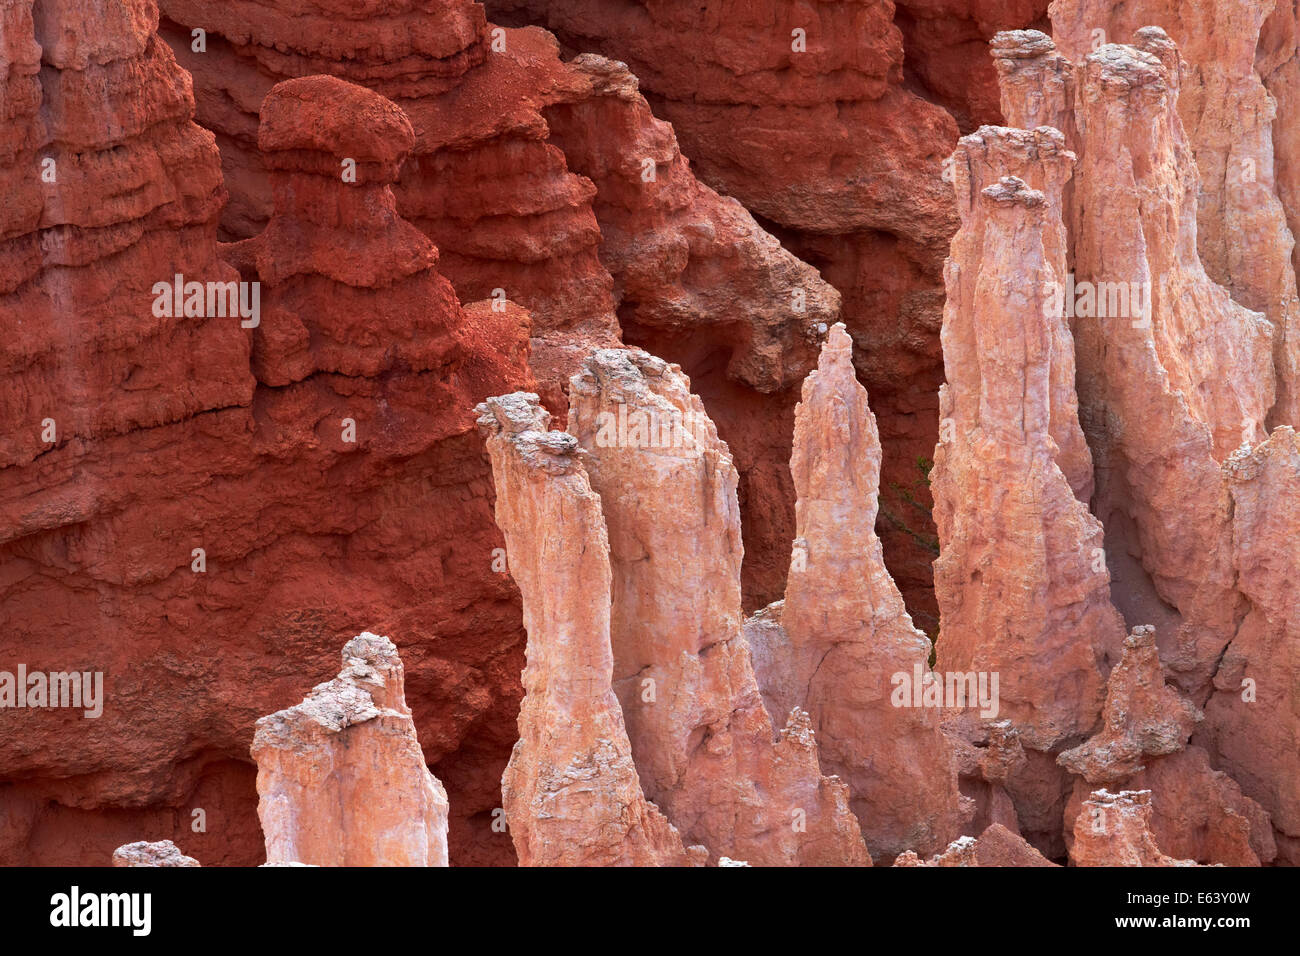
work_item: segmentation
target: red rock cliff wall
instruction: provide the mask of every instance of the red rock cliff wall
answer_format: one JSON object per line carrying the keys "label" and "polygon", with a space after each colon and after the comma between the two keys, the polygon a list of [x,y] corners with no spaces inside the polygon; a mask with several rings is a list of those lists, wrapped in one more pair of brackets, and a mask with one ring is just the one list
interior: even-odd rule
{"label": "red rock cliff wall", "polygon": [[[405,656],[421,744],[458,807],[450,838],[462,862],[512,859],[508,837],[489,830],[510,745],[523,647],[514,587],[490,563],[501,538],[492,521],[489,472],[470,410],[484,396],[526,384],[527,315],[460,306],[427,239],[397,217],[380,169],[394,173],[410,144],[372,142],[356,186],[311,171],[309,152],[285,152],[286,204],[271,221],[281,239],[268,250],[227,249],[249,280],[262,279],[260,327],[244,330],[238,318],[156,318],[152,285],[159,281],[240,278],[215,242],[223,183],[212,135],[194,125],[190,79],[153,32],[158,13],[151,0],[109,3],[80,30],[62,3],[6,2],[4,168],[8,183],[0,244],[5,377],[0,482],[0,660],[34,669],[103,671],[106,702],[98,719],[65,710],[0,710],[0,862],[97,863],[130,839],[173,837],[208,863],[257,863],[262,857],[248,749],[254,721],[330,675],[338,645],[362,629],[390,632]],[[349,235],[341,226],[363,193],[375,219]],[[56,182],[42,183],[40,158],[55,159]],[[192,831],[194,809],[206,811],[205,832]]]}

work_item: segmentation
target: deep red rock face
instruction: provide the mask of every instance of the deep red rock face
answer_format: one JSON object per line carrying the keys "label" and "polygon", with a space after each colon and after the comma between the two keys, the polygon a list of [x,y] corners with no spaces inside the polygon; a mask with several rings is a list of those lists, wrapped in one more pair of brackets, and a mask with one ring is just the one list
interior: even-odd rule
{"label": "deep red rock face", "polygon": [[[653,117],[627,68],[593,57],[562,63],[553,37],[536,28],[506,29],[485,21],[481,5],[400,1],[380,5],[342,30],[339,17],[305,14],[322,31],[306,30],[295,2],[215,8],[202,0],[168,0],[164,35],[196,79],[199,119],[217,133],[232,197],[222,222],[230,236],[251,236],[267,218],[269,171],[254,143],[255,111],[265,90],[280,79],[317,72],[339,75],[389,96],[410,114],[418,140],[396,186],[399,211],[438,244],[443,269],[464,301],[501,296],[526,306],[534,314],[532,362],[543,401],[562,426],[568,377],[578,368],[585,348],[619,344],[620,328],[627,339],[685,359],[681,344],[704,332],[711,389],[737,392],[738,406],[720,401],[717,413],[726,437],[741,448],[742,494],[776,516],[774,522],[747,525],[746,603],[752,606],[778,596],[783,573],[779,564],[792,523],[793,491],[786,475],[793,387],[813,364],[812,330],[837,319],[841,298],[816,272],[772,241],[748,213],[765,214],[743,196],[744,208],[723,200],[694,176],[669,125]],[[392,56],[388,40],[427,14],[448,22],[444,32],[413,33],[393,45],[420,58],[418,66]],[[847,68],[877,71],[869,55],[841,50]],[[845,27],[885,26],[878,13],[867,22],[856,14],[845,18]],[[207,52],[195,53],[190,27],[207,29]]]}
{"label": "deep red rock face", "polygon": [[[324,93],[359,169],[355,185],[341,180],[330,126],[295,126],[301,102],[276,123],[274,101],[261,147],[275,169],[275,199],[268,229],[249,243],[222,249],[215,240],[223,183],[211,135],[193,124],[189,78],[153,33],[157,10],[145,1],[128,6],[130,25],[104,23],[82,35],[64,35],[53,4],[7,4],[5,41],[19,68],[9,72],[6,169],[23,169],[15,202],[5,204],[3,315],[16,337],[6,337],[5,464],[0,470],[4,625],[0,659],[43,672],[78,670],[103,673],[103,713],[91,719],[69,710],[0,710],[4,862],[97,863],[134,838],[171,838],[208,864],[261,861],[248,754],[252,723],[330,675],[343,640],[365,629],[392,633],[404,653],[422,747],[459,804],[450,839],[465,861],[509,861],[509,840],[489,829],[511,736],[523,648],[515,589],[491,563],[501,539],[492,520],[490,477],[471,411],[477,399],[527,384],[528,315],[516,306],[462,309],[427,238],[397,215],[390,185],[412,144],[411,124],[396,106],[360,88]],[[189,280],[260,281],[258,325],[243,329],[240,317],[158,317],[152,288],[179,273]],[[93,89],[124,104],[114,115],[89,107]],[[57,182],[40,184],[38,157],[55,159]],[[41,441],[44,418],[54,419],[54,441]]]}
{"label": "deep red rock face", "polygon": [[1047,25],[1048,0],[896,0],[895,23],[903,33],[905,75],[922,87],[927,97],[950,111],[964,135],[983,125],[999,123],[1002,118],[998,80],[988,56],[988,43],[999,31],[1029,27],[1042,28]]}
{"label": "deep red rock face", "polygon": [[[593,186],[567,169],[562,153],[547,143],[542,108],[571,93],[575,85],[554,53],[554,41],[541,30],[516,30],[493,37],[478,3],[419,0],[376,4],[364,11],[303,9],[295,2],[211,4],[198,0],[168,0],[163,34],[196,80],[199,121],[216,131],[231,199],[222,220],[224,236],[239,239],[259,233],[272,213],[272,177],[257,139],[258,108],[268,90],[281,80],[318,73],[332,74],[373,89],[396,102],[409,116],[416,141],[394,187],[401,214],[435,242],[442,255],[440,267],[465,301],[497,297],[524,305],[533,313],[533,362],[550,403],[563,409],[562,382],[577,366],[581,343],[614,344],[618,339],[611,295],[612,280],[596,255],[601,234],[591,207]],[[197,51],[192,29],[205,30],[203,49]]]}

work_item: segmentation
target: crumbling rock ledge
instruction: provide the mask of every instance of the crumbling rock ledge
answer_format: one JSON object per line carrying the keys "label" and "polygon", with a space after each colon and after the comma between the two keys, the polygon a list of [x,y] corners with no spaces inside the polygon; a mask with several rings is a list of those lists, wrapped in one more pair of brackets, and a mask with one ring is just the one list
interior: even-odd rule
{"label": "crumbling rock ledge", "polygon": [[944,851],[923,862],[913,850],[900,855],[893,865],[908,867],[998,867],[1007,866],[1050,867],[1059,865],[1048,860],[1025,840],[1002,825],[996,823],[991,825],[977,838],[966,836],[953,841]]}

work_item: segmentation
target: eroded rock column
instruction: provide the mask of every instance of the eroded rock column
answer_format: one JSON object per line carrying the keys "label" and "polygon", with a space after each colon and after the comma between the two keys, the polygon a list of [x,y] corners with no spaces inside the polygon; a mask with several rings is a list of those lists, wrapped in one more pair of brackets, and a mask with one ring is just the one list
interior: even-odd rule
{"label": "eroded rock column", "polygon": [[1242,792],[1228,775],[1211,770],[1205,750],[1187,742],[1202,719],[1202,713],[1165,679],[1152,627],[1137,627],[1125,641],[1123,658],[1109,677],[1101,731],[1083,745],[1060,754],[1058,763],[1078,775],[1065,814],[1066,845],[1072,845],[1076,819],[1093,788],[1102,785],[1114,789],[1151,791],[1149,826],[1159,845],[1175,856],[1205,863],[1256,866],[1277,856],[1268,813]]}
{"label": "eroded rock column", "polygon": [[[1056,302],[1064,256],[1063,228],[1054,213],[1071,158],[1057,133],[986,128],[963,140],[956,155],[957,187],[964,220],[947,267],[949,294],[944,332],[948,382],[942,393],[943,422],[952,440],[939,444],[933,478],[942,554],[936,565],[937,593],[944,614],[938,652],[940,669],[1000,672],[1000,714],[1018,725],[1025,746],[1045,752],[1072,735],[1089,732],[1101,708],[1103,655],[1123,638],[1119,618],[1108,599],[1108,574],[1100,557],[1101,527],[1075,495],[1056,457],[1063,444],[1052,440],[1053,429],[1078,434],[1071,394],[1055,367],[1072,368],[1068,337]],[[997,176],[1005,154],[1030,155],[1055,174],[1041,183],[1058,198],[1054,204],[1020,178]]]}
{"label": "eroded rock column", "polygon": [[797,493],[797,531],[784,603],[774,605],[745,625],[758,679],[773,720],[780,722],[795,708],[807,710],[816,733],[823,772],[836,774],[849,785],[852,805],[873,858],[892,857],[908,849],[924,854],[943,848],[961,826],[952,744],[940,729],[940,710],[913,706],[912,694],[898,694],[900,674],[908,682],[929,669],[930,640],[915,628],[886,566],[875,530],[881,454],[878,432],[865,389],[857,382],[852,361],[852,341],[841,323],[831,327],[816,369],[805,379],[796,417],[791,468]]}
{"label": "eroded rock column", "polygon": [[[1156,626],[1162,659],[1192,696],[1203,696],[1219,655],[1232,637],[1244,608],[1233,581],[1229,498],[1219,464],[1241,443],[1259,441],[1273,397],[1272,327],[1263,316],[1239,306],[1206,275],[1195,250],[1197,173],[1177,112],[1177,51],[1159,30],[1144,30],[1138,39],[1146,49],[1110,45],[1089,56],[1080,72],[1078,124],[1086,141],[1076,179],[1079,228],[1075,252],[1077,278],[1112,303],[1107,313],[1075,316],[1082,413],[1098,463],[1098,489],[1093,508],[1108,527],[1108,550],[1116,563],[1127,617]],[[1149,310],[1114,309],[1112,292],[1126,290],[1149,301]],[[1140,555],[1140,566],[1125,556]]]}
{"label": "eroded rock column", "polygon": [[614,656],[614,679],[643,787],[690,842],[703,843],[713,853],[755,864],[859,864],[869,862],[843,781],[821,776],[813,731],[805,712],[792,713],[776,741],[754,677],[748,647],[742,634],[740,590],[741,546],[736,474],[729,453],[680,369],[639,350],[598,350],[571,383],[570,427],[586,454],[592,488],[600,495],[609,534],[612,575],[611,637]]}
{"label": "eroded rock column", "polygon": [[[1265,431],[1286,404],[1290,282],[1267,277],[1287,239],[1269,200],[1271,159],[1260,139],[1272,118],[1247,55],[1264,8],[1193,2],[1153,13],[1142,3],[1104,10],[1100,4],[1060,1],[1053,6],[1063,44],[1081,60],[1069,65],[1047,37],[1029,30],[995,37],[994,50],[1013,122],[1061,119],[1080,158],[1074,186],[1071,322],[1077,347],[1080,413],[1097,466],[1093,510],[1104,523],[1115,601],[1131,624],[1154,625],[1159,661],[1146,670],[1173,678],[1184,696],[1208,714],[1191,739],[1143,750],[1126,731],[1107,730],[1069,758],[1088,781],[1152,790],[1152,826],[1179,856],[1239,864],[1295,855],[1295,822],[1287,810],[1298,721],[1281,688],[1292,682],[1290,616],[1273,595],[1292,586],[1296,551],[1277,542],[1296,521],[1289,508],[1291,430]],[[1093,28],[1133,30],[1131,46],[1105,45],[1089,54]],[[1172,23],[1188,42],[1189,64],[1162,28],[1145,25],[1148,12],[1154,21]],[[1237,255],[1257,242],[1259,272],[1234,266]],[[1066,811],[1067,829],[1087,792],[1081,779]],[[1270,684],[1271,707],[1257,709],[1257,674]],[[1232,172],[1254,166],[1259,180],[1239,183]],[[1243,109],[1237,118],[1209,99],[1219,96]],[[1133,690],[1112,689],[1134,707]],[[1270,584],[1258,587],[1264,567]]]}
{"label": "eroded rock column", "polygon": [[[591,489],[581,463],[577,440],[569,434],[549,430],[550,417],[533,394],[518,393],[490,399],[477,410],[493,465],[497,521],[505,535],[511,574],[521,590],[528,641],[525,692],[518,720],[519,736],[502,781],[504,809],[521,865],[683,865],[689,860],[677,831],[643,795],[619,703],[611,687],[613,657],[610,645],[609,551],[600,499]],[[696,846],[690,857],[698,863],[708,852]]]}
{"label": "eroded rock column", "polygon": [[1300,425],[1300,303],[1292,255],[1295,243],[1287,221],[1276,174],[1274,126],[1293,126],[1265,87],[1255,65],[1263,26],[1272,8],[1292,5],[1252,0],[1142,0],[1120,4],[1104,0],[1056,0],[1050,5],[1054,35],[1066,56],[1082,61],[1095,47],[1094,38],[1122,40],[1147,27],[1159,27],[1177,42],[1180,52],[1166,62],[1179,89],[1177,108],[1199,172],[1196,247],[1207,273],[1245,307],[1264,313],[1276,328],[1273,355],[1278,390],[1267,423]]}
{"label": "eroded rock column", "polygon": [[1150,791],[1122,791],[1114,794],[1103,789],[1095,792],[1084,803],[1075,825],[1071,858],[1076,866],[1136,866],[1149,867],[1194,866],[1195,861],[1174,859],[1162,853],[1150,831]]}
{"label": "eroded rock column", "polygon": [[992,714],[967,710],[959,732],[971,741],[987,738],[989,720],[1010,720],[1025,751],[1027,764],[1005,781],[1026,832],[1055,855],[1061,851],[1059,816],[1068,784],[1049,756],[1090,733],[1099,716],[1108,656],[1117,657],[1124,626],[1110,599],[1101,525],[1085,507],[1089,459],[1076,416],[1071,342],[1063,311],[1066,241],[1060,214],[1062,188],[1073,160],[1058,130],[1028,131],[986,127],[961,141],[952,164],[962,220],[946,270],[948,293],[943,338],[948,381],[941,393],[941,438],[932,479],[942,554],[936,563],[936,594],[942,614],[936,659],[941,676],[974,672],[997,680],[997,709]]}
{"label": "eroded rock column", "polygon": [[316,686],[300,704],[258,720],[251,753],[258,766],[259,815],[266,843],[267,861],[325,866],[447,866],[448,801],[442,785],[426,767],[404,692],[404,669],[394,644],[386,637],[363,632],[343,647],[343,667],[337,678]]}

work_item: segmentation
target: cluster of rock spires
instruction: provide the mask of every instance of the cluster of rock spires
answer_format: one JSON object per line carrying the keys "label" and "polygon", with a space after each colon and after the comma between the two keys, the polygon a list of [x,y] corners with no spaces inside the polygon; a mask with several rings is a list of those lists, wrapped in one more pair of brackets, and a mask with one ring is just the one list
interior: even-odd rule
{"label": "cluster of rock spires", "polygon": [[[1177,105],[1184,63],[1162,28],[1141,27],[1130,45],[1105,44],[1073,63],[1036,30],[1000,34],[992,41],[1010,127],[985,126],[961,140],[950,164],[961,224],[945,269],[944,383],[933,482],[940,553],[934,580],[940,615],[936,684],[952,674],[1003,677],[997,715],[945,699],[948,721],[916,719],[887,693],[890,677],[927,658],[928,641],[914,629],[882,560],[874,525],[880,454],[877,427],[853,373],[844,326],[832,329],[796,414],[793,461],[797,525],[786,599],[752,618],[745,635],[774,727],[807,717],[823,770],[847,786],[865,842],[875,857],[934,852],[978,820],[1080,865],[1295,862],[1295,831],[1290,821],[1300,716],[1291,702],[1296,639],[1287,588],[1300,562],[1284,524],[1262,525],[1258,489],[1281,490],[1294,480],[1295,436],[1291,403],[1297,384],[1290,293],[1254,313],[1208,275],[1196,246],[1198,172]],[[665,661],[654,650],[681,630],[679,607],[697,632],[679,659],[732,645],[731,609],[715,598],[734,593],[735,487],[708,456],[599,440],[598,417],[684,415],[693,453],[704,429],[676,369],[640,353],[599,352],[572,382],[569,434],[551,432],[528,395],[489,401],[481,425],[527,449],[510,461],[493,448],[499,512],[509,508],[511,566],[541,567],[548,552],[518,541],[519,498],[538,492],[502,477],[521,463],[553,475],[538,447],[563,455],[565,476],[585,475],[601,500],[613,559],[614,684],[639,677],[655,686]],[[691,735],[687,724],[624,684],[620,697],[645,795],[714,855],[745,858],[736,833],[700,828],[679,802],[692,771],[664,762],[664,741]],[[569,627],[528,623],[530,659],[553,657]],[[524,710],[515,760],[526,761],[535,719],[549,727],[557,715]],[[744,743],[711,722],[703,737],[734,760]],[[976,843],[957,842],[932,862],[976,861]],[[1288,259],[1290,237],[1277,216],[1264,244]],[[694,676],[675,673],[672,685],[700,707]],[[1155,608],[1155,624],[1124,625]],[[645,740],[636,728],[647,721],[659,731]],[[702,582],[713,601],[690,598]],[[1142,790],[1093,789],[1140,782]],[[1188,859],[1165,856],[1159,839]],[[1251,585],[1266,574],[1276,591]],[[1076,288],[1097,296],[1087,309]],[[683,585],[682,564],[698,569]]]}
{"label": "cluster of rock spires", "polygon": [[[1300,96],[1294,3],[1030,0],[987,15],[977,3],[685,4],[616,0],[386,0],[355,14],[284,0],[106,0],[80,19],[55,0],[0,0],[0,306],[7,317],[0,396],[0,661],[25,659],[30,670],[105,670],[111,703],[102,721],[0,710],[0,862],[102,862],[114,845],[148,833],[178,839],[118,846],[114,866],[275,865],[1167,865],[1300,863],[1300,550],[1300,317],[1293,232],[1300,224],[1300,139],[1274,118]],[[258,315],[157,309],[157,284],[256,283]],[[220,825],[190,829],[191,809]]]}
{"label": "cluster of rock spires", "polygon": [[[1145,298],[1139,309],[1072,314],[1080,415],[1097,467],[1090,508],[1105,528],[1105,562],[1115,579],[1090,602],[1114,619],[1107,597],[1137,629],[1120,650],[1112,627],[1090,629],[1098,671],[1076,660],[1080,732],[1093,723],[1094,687],[1112,665],[1100,737],[1067,751],[1070,738],[1023,740],[1037,754],[1057,754],[1062,783],[1070,770],[1093,784],[1125,782],[1138,770],[1169,777],[1152,802],[1153,825],[1173,834],[1164,813],[1212,830],[1195,856],[1296,860],[1294,801],[1300,722],[1292,691],[1296,664],[1292,601],[1280,590],[1260,588],[1262,575],[1282,589],[1300,566],[1300,555],[1276,535],[1287,536],[1288,499],[1271,493],[1295,481],[1294,293],[1283,293],[1265,313],[1250,310],[1210,277],[1198,251],[1198,220],[1208,222],[1219,245],[1259,244],[1259,255],[1289,258],[1292,240],[1278,214],[1271,229],[1240,236],[1229,212],[1220,219],[1198,217],[1198,169],[1179,106],[1183,76],[1194,76],[1163,29],[1141,26],[1129,45],[1105,44],[1088,54],[1074,23],[1109,25],[1097,10],[1089,16],[1061,3],[1053,9],[1066,50],[1081,50],[1071,62],[1046,36],[1032,31],[999,35],[992,46],[1007,87],[1002,109],[1014,129],[983,129],[966,140],[1009,142],[1046,131],[1073,154],[1074,174],[1068,195],[1034,180],[1010,161],[992,170],[1000,185],[977,194],[978,171],[969,178],[972,204],[1008,209],[1021,228],[1047,210],[1049,231],[1069,231],[1070,288],[1129,291]],[[944,668],[949,624],[988,585],[990,564],[962,563],[963,579],[936,571],[936,595],[945,614],[938,664]],[[1076,615],[1089,578],[1051,572],[1049,591],[1035,594],[1037,607],[1050,609],[1056,591]],[[1028,421],[1020,388],[1000,410],[1002,423]],[[1060,783],[1040,777],[1033,802],[1044,808],[1059,798]],[[1271,179],[1271,151],[1264,144],[1247,166]],[[1096,535],[1066,546],[1066,558],[1085,559]],[[1070,416],[1075,396],[1059,392],[1050,410]],[[1226,814],[1240,818],[1231,842],[1216,823]],[[1048,534],[1039,567],[1060,567]],[[1000,411],[981,380],[980,411]],[[950,282],[962,269],[958,235],[949,269]],[[1278,845],[1258,824],[1264,811],[1271,815]],[[951,365],[947,392],[961,401]],[[1043,476],[1070,471],[1059,459]],[[944,512],[941,476],[936,481],[939,515]],[[1197,132],[1204,138],[1211,119],[1202,114]],[[1020,492],[1025,482],[1012,478],[1003,487]],[[1244,784],[1250,804],[1241,804],[1236,784]],[[945,445],[936,456],[936,472],[944,468]],[[1195,793],[1191,807],[1172,796]],[[1072,807],[1083,798],[1076,780]],[[1003,198],[1011,185],[1022,199]]]}

